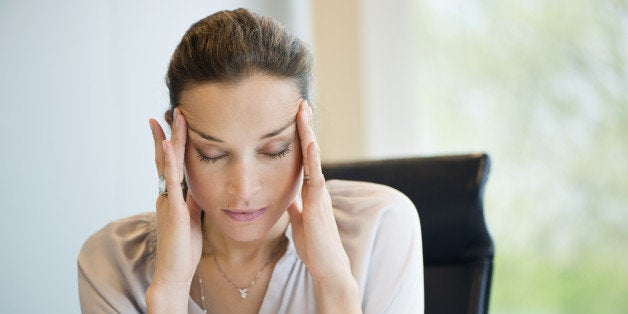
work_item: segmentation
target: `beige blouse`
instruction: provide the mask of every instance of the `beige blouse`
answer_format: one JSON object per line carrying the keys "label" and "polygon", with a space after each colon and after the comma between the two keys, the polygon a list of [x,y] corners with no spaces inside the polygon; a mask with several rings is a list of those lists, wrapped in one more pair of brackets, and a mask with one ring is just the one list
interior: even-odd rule
{"label": "beige blouse", "polygon": [[[424,313],[422,247],[419,219],[415,207],[405,195],[389,187],[377,184],[353,181],[329,180],[327,185],[343,245],[350,259],[352,272],[358,284],[363,313]],[[156,219],[154,213],[146,213],[112,222],[91,236],[84,245],[78,257],[78,282],[82,313],[141,313],[146,311],[145,294],[153,276],[156,244]],[[292,242],[291,226],[284,232],[289,241],[287,249],[274,268],[267,291],[259,313],[317,313],[312,279],[305,266],[299,258]],[[190,298],[188,302],[188,313],[203,313],[200,307]]]}

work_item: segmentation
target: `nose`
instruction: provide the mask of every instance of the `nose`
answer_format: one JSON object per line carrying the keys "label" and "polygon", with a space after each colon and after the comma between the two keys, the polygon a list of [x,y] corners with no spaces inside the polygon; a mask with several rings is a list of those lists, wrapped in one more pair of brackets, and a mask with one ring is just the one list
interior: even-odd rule
{"label": "nose", "polygon": [[233,204],[233,206],[248,206],[249,201],[261,190],[261,184],[259,179],[259,175],[253,161],[248,160],[239,160],[233,162],[229,171],[228,186],[228,193],[237,200],[238,204]]}

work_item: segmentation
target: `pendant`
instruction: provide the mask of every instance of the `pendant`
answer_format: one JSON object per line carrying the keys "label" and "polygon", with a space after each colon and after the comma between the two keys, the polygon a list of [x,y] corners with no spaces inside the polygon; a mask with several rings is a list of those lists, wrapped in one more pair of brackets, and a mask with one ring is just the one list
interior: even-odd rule
{"label": "pendant", "polygon": [[248,292],[248,288],[241,288],[243,289],[238,289],[240,293],[242,299],[245,299],[247,296]]}

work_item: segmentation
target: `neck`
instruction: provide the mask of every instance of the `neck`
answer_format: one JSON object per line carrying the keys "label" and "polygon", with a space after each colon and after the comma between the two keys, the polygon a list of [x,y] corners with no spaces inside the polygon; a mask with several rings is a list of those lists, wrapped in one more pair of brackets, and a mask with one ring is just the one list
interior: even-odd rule
{"label": "neck", "polygon": [[237,241],[227,236],[215,228],[211,228],[206,219],[203,223],[205,232],[204,245],[204,253],[208,258],[209,249],[221,262],[231,265],[239,265],[253,263],[258,263],[266,260],[270,257],[284,237],[285,231],[289,222],[289,217],[286,211],[264,237],[257,240],[246,242]]}

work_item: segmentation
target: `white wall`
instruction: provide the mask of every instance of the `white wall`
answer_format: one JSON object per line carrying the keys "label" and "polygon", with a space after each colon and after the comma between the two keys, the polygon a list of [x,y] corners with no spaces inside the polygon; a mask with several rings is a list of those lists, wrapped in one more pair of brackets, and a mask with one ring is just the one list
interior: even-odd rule
{"label": "white wall", "polygon": [[361,0],[361,10],[362,18],[360,38],[362,44],[360,48],[363,52],[363,80],[365,121],[366,157],[370,159],[378,159],[420,155],[419,104],[419,70],[418,60],[420,56],[419,49],[418,21],[416,20],[418,0]]}
{"label": "white wall", "polygon": [[170,55],[186,29],[195,21],[219,9],[244,6],[277,18],[306,40],[310,38],[307,1],[231,1],[218,3],[214,1],[125,1],[121,0],[101,1],[4,1],[0,2],[0,108],[2,143],[0,147],[0,253],[0,313],[79,313],[76,277],[76,257],[84,240],[109,220],[153,209],[156,192],[156,176],[153,163],[153,147],[148,125],[149,117],[161,117],[168,104],[167,90],[163,80]]}

